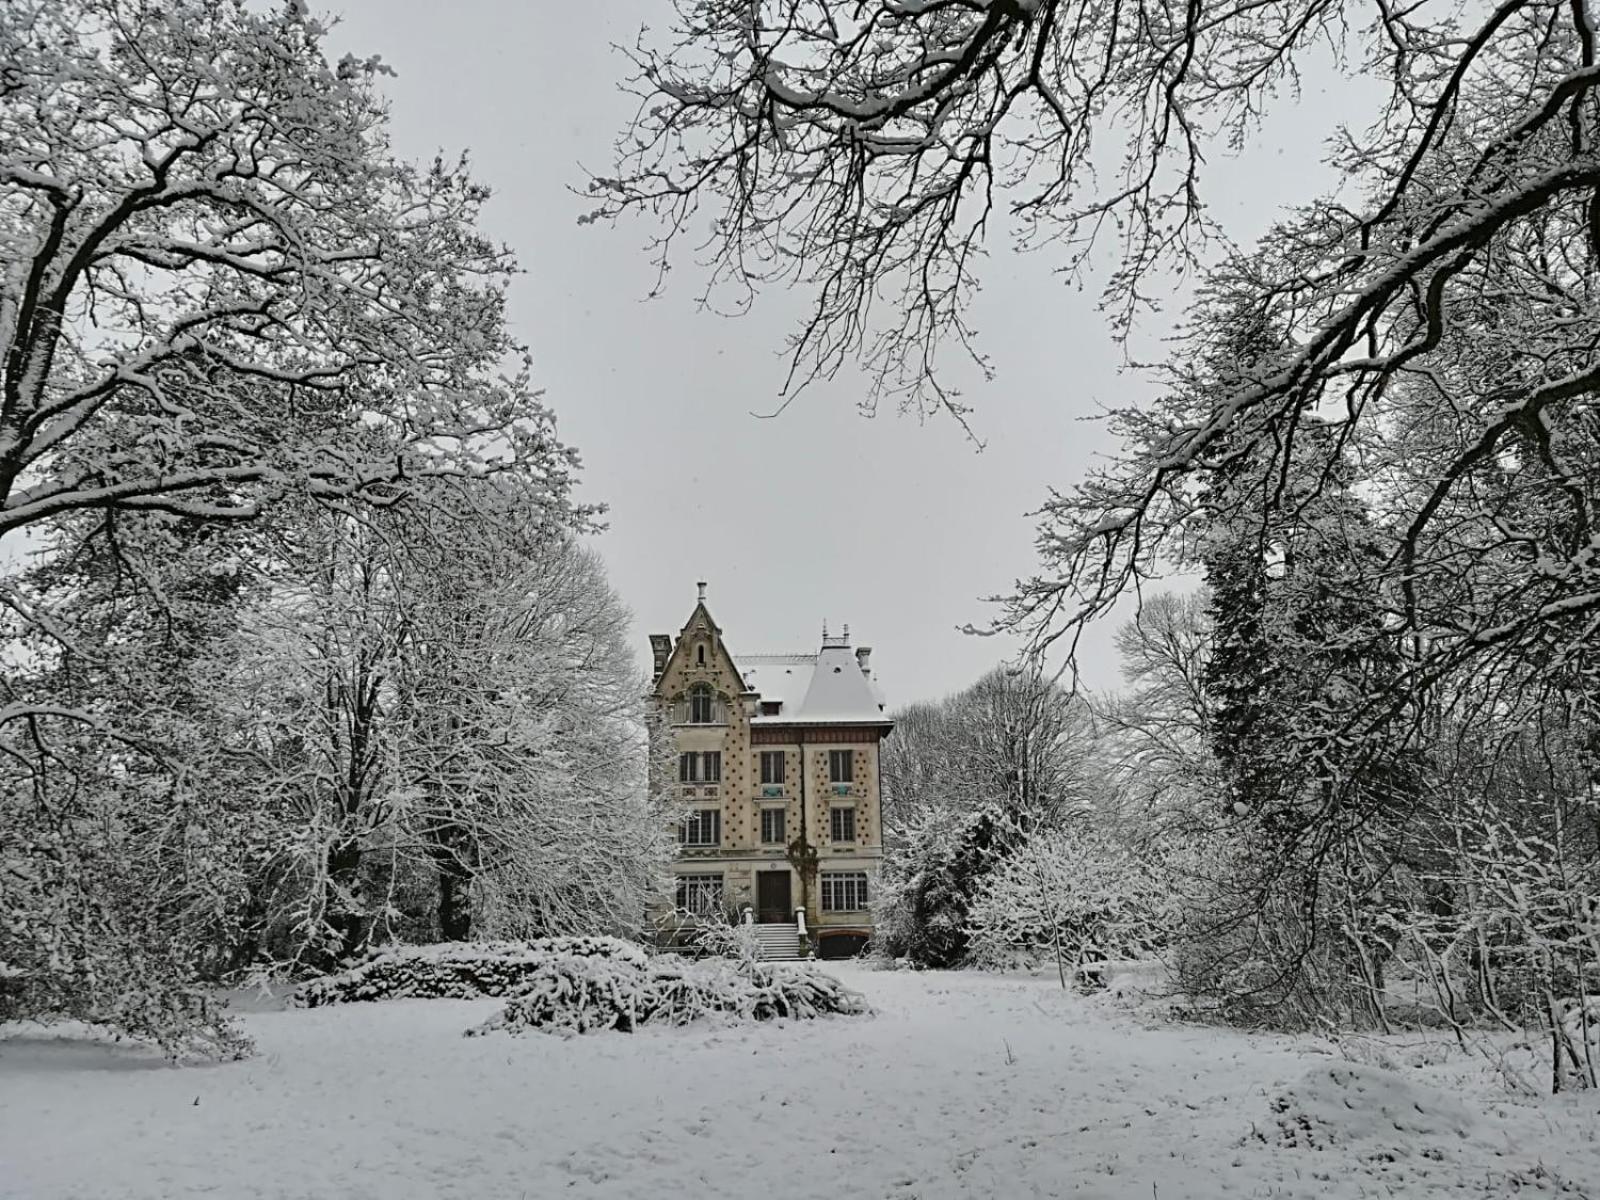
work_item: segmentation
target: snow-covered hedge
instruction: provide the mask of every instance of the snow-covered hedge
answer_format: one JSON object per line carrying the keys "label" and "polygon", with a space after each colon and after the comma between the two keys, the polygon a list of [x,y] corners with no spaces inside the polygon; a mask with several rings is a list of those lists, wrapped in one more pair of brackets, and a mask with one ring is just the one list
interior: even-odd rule
{"label": "snow-covered hedge", "polygon": [[593,959],[643,969],[650,960],[644,948],[613,937],[558,937],[526,941],[452,943],[381,950],[341,973],[308,981],[296,990],[294,1002],[307,1008],[334,1003],[399,998],[463,998],[512,996],[523,991],[529,979],[554,958]]}
{"label": "snow-covered hedge", "polygon": [[522,989],[509,1000],[504,1010],[468,1035],[532,1029],[562,1033],[584,1033],[600,1030],[632,1031],[645,1024],[680,1025],[719,1014],[742,1020],[807,1019],[829,1014],[856,1015],[869,1011],[864,999],[831,976],[805,965],[761,966],[746,972],[715,961],[697,962],[666,954],[642,964],[628,959],[556,955],[543,960],[523,981]]}
{"label": "snow-covered hedge", "polygon": [[1060,969],[1093,982],[1097,974],[1091,965],[1107,961],[1148,960],[1161,950],[1180,918],[1174,895],[1151,867],[1115,841],[1095,832],[1072,830],[1040,834],[1010,854],[979,886],[968,915],[969,961],[977,966],[1002,967],[1060,963]]}

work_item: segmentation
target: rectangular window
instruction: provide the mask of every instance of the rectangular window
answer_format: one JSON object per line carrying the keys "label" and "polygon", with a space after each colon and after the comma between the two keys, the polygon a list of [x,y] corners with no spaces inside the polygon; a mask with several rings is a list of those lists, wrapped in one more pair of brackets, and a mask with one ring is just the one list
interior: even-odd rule
{"label": "rectangular window", "polygon": [[849,749],[829,750],[829,764],[830,782],[837,784],[853,782],[853,751]]}
{"label": "rectangular window", "polygon": [[701,809],[693,811],[680,827],[680,843],[686,846],[720,846],[721,821],[720,809]]}
{"label": "rectangular window", "polygon": [[680,783],[718,783],[721,778],[721,751],[689,752],[680,754]]}
{"label": "rectangular window", "polygon": [[714,721],[713,707],[713,694],[710,688],[703,685],[691,689],[690,695],[691,707],[690,722],[696,724],[708,724]]}
{"label": "rectangular window", "polygon": [[782,784],[785,780],[785,754],[780,751],[775,752],[765,751],[760,754],[761,784]]}
{"label": "rectangular window", "polygon": [[835,807],[830,810],[830,832],[831,840],[836,843],[853,843],[856,837],[855,826],[855,809],[851,807]]}
{"label": "rectangular window", "polygon": [[868,907],[867,876],[865,872],[824,872],[821,876],[821,895],[823,911],[862,911]]}
{"label": "rectangular window", "polygon": [[713,916],[719,914],[723,906],[724,886],[723,876],[719,874],[681,875],[676,880],[676,905],[679,910],[703,916]]}
{"label": "rectangular window", "polygon": [[766,844],[781,844],[785,843],[786,827],[786,811],[781,808],[769,808],[761,810],[761,841]]}

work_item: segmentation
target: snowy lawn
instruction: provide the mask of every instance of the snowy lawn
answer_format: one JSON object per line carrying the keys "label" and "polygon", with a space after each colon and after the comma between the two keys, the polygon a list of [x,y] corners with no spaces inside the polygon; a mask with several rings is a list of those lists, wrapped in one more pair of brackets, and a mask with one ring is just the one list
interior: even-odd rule
{"label": "snowy lawn", "polygon": [[461,1036],[500,1008],[501,1001],[411,1000],[246,1014],[260,1054],[246,1063],[175,1069],[131,1049],[29,1035],[0,1040],[0,1196],[37,1198],[322,1197],[519,1199],[566,1195],[669,1198],[1053,1196],[1183,1200],[1218,1197],[1600,1196],[1600,1098],[1584,1095],[1525,1103],[1507,1098],[1468,1060],[1402,1075],[1349,1063],[1312,1043],[1185,1027],[1147,1028],[1105,1003],[1064,997],[1051,979],[876,971],[850,964],[836,972],[870,999],[878,1015],[744,1026],[701,1025],[564,1039],[541,1034]]}

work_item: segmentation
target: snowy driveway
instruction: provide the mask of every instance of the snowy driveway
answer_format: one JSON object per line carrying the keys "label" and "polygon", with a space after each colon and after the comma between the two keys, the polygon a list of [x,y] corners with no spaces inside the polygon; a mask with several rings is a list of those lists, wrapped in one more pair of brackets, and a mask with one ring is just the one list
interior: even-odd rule
{"label": "snowy driveway", "polygon": [[[1122,1014],[1062,995],[1052,981],[963,974],[877,972],[849,965],[838,972],[872,999],[877,1016],[735,1029],[708,1027],[562,1040],[543,1036],[462,1038],[459,1033],[496,1009],[495,1001],[409,1001],[247,1015],[259,1056],[227,1067],[172,1069],[128,1051],[61,1042],[0,1041],[0,1197],[166,1200],[184,1197],[516,1200],[558,1196],[790,1198],[1058,1196],[1168,1200],[1220,1197],[1502,1196],[1512,1194],[1600,1195],[1600,1110],[1591,1098],[1519,1106],[1487,1089],[1461,1098],[1472,1114],[1375,1141],[1370,1131],[1313,1128],[1292,1143],[1299,1111],[1274,1113],[1273,1100],[1338,1061],[1289,1041],[1178,1027],[1145,1029]],[[1402,1107],[1412,1107],[1408,1083],[1395,1082]]]}

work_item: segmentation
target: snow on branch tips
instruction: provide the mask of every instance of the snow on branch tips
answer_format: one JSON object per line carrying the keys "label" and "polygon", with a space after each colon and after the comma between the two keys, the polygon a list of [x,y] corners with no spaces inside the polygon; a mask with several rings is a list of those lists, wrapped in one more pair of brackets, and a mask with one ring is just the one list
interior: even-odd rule
{"label": "snow on branch tips", "polygon": [[[791,343],[795,387],[859,361],[879,398],[963,418],[969,409],[939,381],[948,353],[968,354],[989,369],[969,321],[986,251],[998,228],[1079,279],[1094,245],[1115,252],[1103,299],[1119,336],[1172,269],[1200,268],[1205,284],[1164,374],[1167,394],[1156,404],[1112,413],[1121,451],[1105,466],[1053,494],[1040,510],[1040,572],[1017,588],[1000,623],[1046,648],[1072,648],[1084,626],[1167,569],[1193,566],[1211,527],[1242,516],[1243,491],[1220,497],[1211,482],[1242,458],[1253,458],[1266,531],[1295,522],[1288,498],[1354,469],[1377,536],[1366,585],[1383,603],[1382,637],[1405,640],[1417,655],[1392,673],[1395,686],[1350,710],[1344,735],[1409,719],[1403,697],[1427,691],[1464,664],[1577,648],[1600,621],[1594,404],[1600,372],[1592,337],[1600,237],[1600,71],[1588,9],[1547,0],[1509,0],[1490,9],[1358,13],[1324,1],[1179,7],[1052,0],[959,4],[773,2],[675,0],[676,31],[643,34],[630,53],[640,114],[620,139],[611,175],[591,181],[603,217],[644,210],[666,222],[654,246],[664,268],[705,207],[714,212],[708,290],[798,284],[812,302]],[[1219,241],[1204,204],[1209,169],[1295,94],[1293,83],[1311,66],[1382,80],[1388,92],[1328,142],[1339,193],[1306,197],[1252,248]],[[1242,358],[1229,338],[1266,329],[1272,345]],[[1518,512],[1491,511],[1503,491]]]}
{"label": "snow on branch tips", "polygon": [[[242,1048],[199,986],[264,961],[302,961],[352,949],[399,909],[360,869],[374,847],[440,887],[440,921],[460,923],[471,891],[487,928],[507,895],[543,898],[546,925],[625,924],[660,863],[658,823],[627,765],[639,730],[619,607],[600,570],[571,541],[594,513],[572,499],[578,462],[528,384],[528,356],[505,322],[511,255],[476,228],[487,193],[459,159],[410,164],[391,154],[379,59],[327,59],[324,28],[302,5],[180,0],[10,0],[0,12],[0,544],[12,566],[0,577],[0,961],[8,965],[0,1016],[73,1015],[158,1041],[175,1055],[197,1036],[222,1053]],[[575,823],[610,805],[616,852],[565,862],[528,829],[534,804]],[[548,646],[558,627],[593,654],[561,696],[513,662],[509,644]],[[474,570],[501,583],[502,624],[447,601]],[[529,580],[543,567],[570,611],[534,614]],[[552,728],[562,713],[588,734],[557,756]],[[495,782],[470,796],[450,765]],[[440,725],[474,751],[446,760]],[[422,577],[447,544],[457,571]],[[432,695],[414,682],[433,657]]]}
{"label": "snow on branch tips", "polygon": [[526,357],[504,327],[502,290],[514,264],[473,226],[486,193],[457,162],[416,167],[390,157],[372,63],[329,64],[322,52],[323,29],[296,6],[267,13],[188,0],[152,5],[115,0],[19,0],[0,25],[0,60],[7,64],[0,124],[0,536],[81,509],[163,511],[211,519],[248,518],[286,488],[383,501],[421,474],[496,472],[520,465],[546,475],[559,502],[572,467],[515,364]]}

